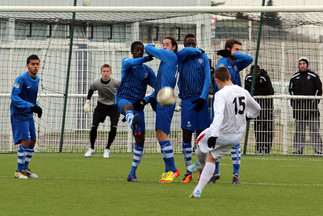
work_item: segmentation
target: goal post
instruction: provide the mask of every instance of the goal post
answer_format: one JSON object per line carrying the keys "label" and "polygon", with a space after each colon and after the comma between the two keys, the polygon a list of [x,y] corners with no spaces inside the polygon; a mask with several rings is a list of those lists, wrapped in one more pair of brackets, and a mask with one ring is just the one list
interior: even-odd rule
{"label": "goal post", "polygon": [[[220,57],[216,55],[216,51],[224,48],[226,39],[235,38],[243,43],[242,52],[255,57],[260,19],[260,13],[264,12],[264,21],[261,33],[258,65],[267,71],[271,79],[276,94],[267,98],[272,98],[274,102],[273,112],[273,137],[271,154],[292,154],[295,125],[289,100],[296,96],[290,96],[287,89],[290,78],[298,71],[297,59],[302,56],[308,56],[310,69],[323,77],[323,32],[322,28],[323,7],[280,7],[276,6],[264,7],[142,7],[26,7],[0,6],[0,75],[2,81],[0,99],[0,152],[8,152],[15,151],[17,147],[12,144],[12,135],[10,123],[10,94],[15,78],[25,72],[26,58],[32,54],[37,54],[41,60],[40,80],[38,101],[43,109],[42,119],[35,118],[38,133],[37,150],[44,152],[59,152],[61,135],[64,141],[61,150],[65,152],[84,152],[90,145],[89,136],[92,120],[92,114],[86,115],[82,110],[90,84],[100,76],[100,66],[106,63],[112,66],[112,77],[121,80],[121,60],[126,57],[131,57],[130,46],[133,41],[139,40],[146,44],[153,44],[157,47],[161,47],[161,39],[170,35],[178,39],[179,49],[183,48],[184,35],[191,33],[196,35],[198,47],[204,49],[215,67]],[[119,120],[116,139],[111,147],[111,152],[132,152],[133,139],[128,124]],[[146,135],[145,152],[153,153],[158,152],[155,129],[155,114],[149,105],[145,109]],[[182,149],[181,112],[174,112],[170,137],[175,153],[180,153]],[[103,152],[110,128],[109,116],[104,123],[100,124],[95,148],[99,152]],[[250,125],[247,154],[255,154],[254,121]],[[313,144],[307,132],[304,154],[314,155]],[[155,59],[147,64],[157,73],[160,61]],[[64,110],[64,95],[68,95],[66,105],[65,127],[62,131],[62,122]],[[250,71],[250,65],[240,72],[243,87],[245,77]],[[72,45],[70,77],[67,73],[70,45]],[[96,107],[96,95],[92,97],[91,112]],[[74,28],[73,44],[70,43],[72,24]],[[75,13],[75,24],[72,23],[72,13]],[[153,92],[152,88],[147,88],[147,95]],[[181,101],[177,97],[177,105]],[[177,85],[174,92],[178,93]],[[320,102],[319,109],[323,110]],[[64,92],[68,86],[68,93]]]}

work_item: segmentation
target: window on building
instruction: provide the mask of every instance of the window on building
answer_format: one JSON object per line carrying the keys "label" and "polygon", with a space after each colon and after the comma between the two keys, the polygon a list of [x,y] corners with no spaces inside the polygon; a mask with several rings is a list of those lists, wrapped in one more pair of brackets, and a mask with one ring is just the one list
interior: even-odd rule
{"label": "window on building", "polygon": [[112,25],[107,25],[105,29],[106,36],[108,40],[111,40],[113,35],[112,34]]}
{"label": "window on building", "polygon": [[181,40],[181,28],[180,27],[176,27],[176,31],[177,39],[176,37],[177,41],[179,41]]}
{"label": "window on building", "polygon": [[27,37],[31,37],[32,35],[32,23],[27,23],[26,28],[26,35]]}

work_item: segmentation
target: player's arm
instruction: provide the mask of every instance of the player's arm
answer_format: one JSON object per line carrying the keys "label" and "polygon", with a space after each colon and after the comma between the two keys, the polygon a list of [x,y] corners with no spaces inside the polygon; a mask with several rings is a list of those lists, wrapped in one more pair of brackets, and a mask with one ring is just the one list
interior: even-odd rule
{"label": "player's arm", "polygon": [[225,101],[222,95],[216,94],[214,98],[213,106],[214,114],[213,120],[210,126],[210,136],[214,137],[218,137],[219,135],[220,128],[222,124],[224,116],[223,114],[225,109]]}
{"label": "player's arm", "polygon": [[[214,69],[215,71],[218,67],[222,66],[227,67],[226,60],[226,58],[220,58],[218,62]],[[216,95],[214,94],[220,90],[220,89],[216,82],[214,77],[211,78],[214,79],[214,90],[213,95]]]}
{"label": "player's arm", "polygon": [[91,108],[90,103],[91,105],[91,98],[93,94],[96,89],[94,83],[92,83],[92,85],[90,87],[88,91],[86,103],[85,101],[83,108],[85,113],[88,114],[90,112]]}
{"label": "player's arm", "polygon": [[238,66],[238,70],[240,71],[244,69],[246,67],[252,63],[253,59],[253,57],[243,53],[236,52],[235,51],[233,56],[236,60]]}
{"label": "player's arm", "polygon": [[202,50],[192,47],[185,47],[185,48],[176,53],[177,54],[178,60],[180,63],[185,61],[188,57],[197,56],[199,56],[203,54]]}
{"label": "player's arm", "polygon": [[142,56],[144,57],[134,58],[132,59],[127,57],[122,60],[122,69],[126,70],[131,68],[136,65],[139,65],[151,60],[149,56]]}
{"label": "player's arm", "polygon": [[247,107],[246,112],[247,110],[246,117],[251,119],[252,118],[256,118],[258,116],[261,109],[260,105],[256,102],[254,98],[252,98],[250,94],[246,91],[246,97]]}
{"label": "player's arm", "polygon": [[151,44],[149,44],[145,46],[145,49],[146,53],[151,55],[167,63],[169,59],[170,58],[175,57],[172,55],[176,55],[176,54],[169,50],[156,48]]}
{"label": "player's arm", "polygon": [[211,81],[211,77],[210,66],[209,59],[205,53],[203,54],[204,70],[204,83],[201,95],[200,94],[200,98],[204,99],[205,100],[207,99],[209,92]]}
{"label": "player's arm", "polygon": [[21,79],[17,79],[14,84],[12,89],[11,96],[11,101],[16,107],[21,108],[31,108],[31,107],[33,104],[29,102],[24,100],[19,96],[23,88],[24,84],[24,83]]}

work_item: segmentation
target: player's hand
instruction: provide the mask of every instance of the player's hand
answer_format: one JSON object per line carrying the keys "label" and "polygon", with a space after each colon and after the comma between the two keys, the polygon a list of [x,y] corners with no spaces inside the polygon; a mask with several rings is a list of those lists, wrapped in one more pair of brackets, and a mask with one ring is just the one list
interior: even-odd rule
{"label": "player's hand", "polygon": [[219,50],[218,52],[217,50],[217,55],[221,55],[223,57],[230,57],[231,55],[231,51],[229,50]]}
{"label": "player's hand", "polygon": [[205,102],[205,100],[201,98],[199,98],[195,100],[191,103],[193,104],[197,104],[196,105],[194,108],[195,111],[199,111],[202,110]]}
{"label": "player's hand", "polygon": [[83,107],[85,113],[88,114],[90,112],[91,108],[90,106],[91,102],[90,100],[86,100],[86,101]]}
{"label": "player's hand", "polygon": [[155,98],[151,97],[149,100],[149,102],[154,112],[155,111],[156,112],[157,107],[157,103]]}
{"label": "player's hand", "polygon": [[136,111],[140,111],[144,109],[144,106],[148,103],[143,99],[142,99],[138,101],[133,104],[133,106]]}
{"label": "player's hand", "polygon": [[217,137],[212,137],[212,136],[208,139],[207,143],[208,141],[208,147],[211,148],[215,148]]}
{"label": "player's hand", "polygon": [[148,53],[149,61],[152,61],[153,59],[153,57],[150,53],[149,55]]}
{"label": "player's hand", "polygon": [[42,110],[38,105],[34,104],[33,104],[30,109],[33,113],[37,113],[39,119],[40,117],[41,119],[42,114]]}

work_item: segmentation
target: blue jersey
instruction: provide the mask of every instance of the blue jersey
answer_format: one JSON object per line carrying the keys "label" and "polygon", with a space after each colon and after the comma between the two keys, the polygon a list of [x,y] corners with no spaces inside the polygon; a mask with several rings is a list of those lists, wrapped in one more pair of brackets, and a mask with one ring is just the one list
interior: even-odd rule
{"label": "blue jersey", "polygon": [[[234,55],[234,59],[235,59],[232,63],[228,58],[224,57],[219,60],[217,65],[216,65],[215,69],[222,66],[227,67],[227,68],[229,71],[231,76],[231,80],[233,84],[235,84],[239,86],[241,86],[241,80],[239,72],[252,63],[253,59],[253,57],[243,53],[235,52]],[[215,87],[214,94],[218,91],[220,90],[215,81]]]}
{"label": "blue jersey", "polygon": [[117,91],[116,97],[115,99],[116,103],[121,99],[128,99],[132,100],[137,101],[144,98],[147,90],[147,84],[154,88],[156,83],[156,76],[153,70],[149,67],[142,63],[149,61],[149,56],[144,56],[146,57],[134,58],[135,59],[125,58],[122,60],[121,79],[120,85]]}
{"label": "blue jersey", "polygon": [[158,71],[157,78],[156,88],[156,92],[159,92],[160,89],[166,86],[168,86],[174,88],[176,83],[176,75],[178,60],[176,53],[173,52],[169,50],[163,49],[159,49],[150,44],[149,44],[145,46],[145,51],[155,57],[161,60]]}
{"label": "blue jersey", "polygon": [[33,113],[30,109],[30,108],[33,104],[37,104],[38,105],[36,102],[37,98],[39,81],[39,77],[37,75],[35,79],[34,79],[27,72],[16,78],[18,79],[16,79],[12,89],[11,96],[10,112],[12,116],[18,119],[23,120],[27,120],[33,118]]}
{"label": "blue jersey", "polygon": [[178,58],[179,76],[178,84],[179,90],[179,98],[184,99],[190,98],[194,94],[200,95],[199,97],[205,100],[207,99],[211,81],[210,67],[209,62],[207,55],[200,50],[196,48],[192,47],[186,47],[177,53]]}

